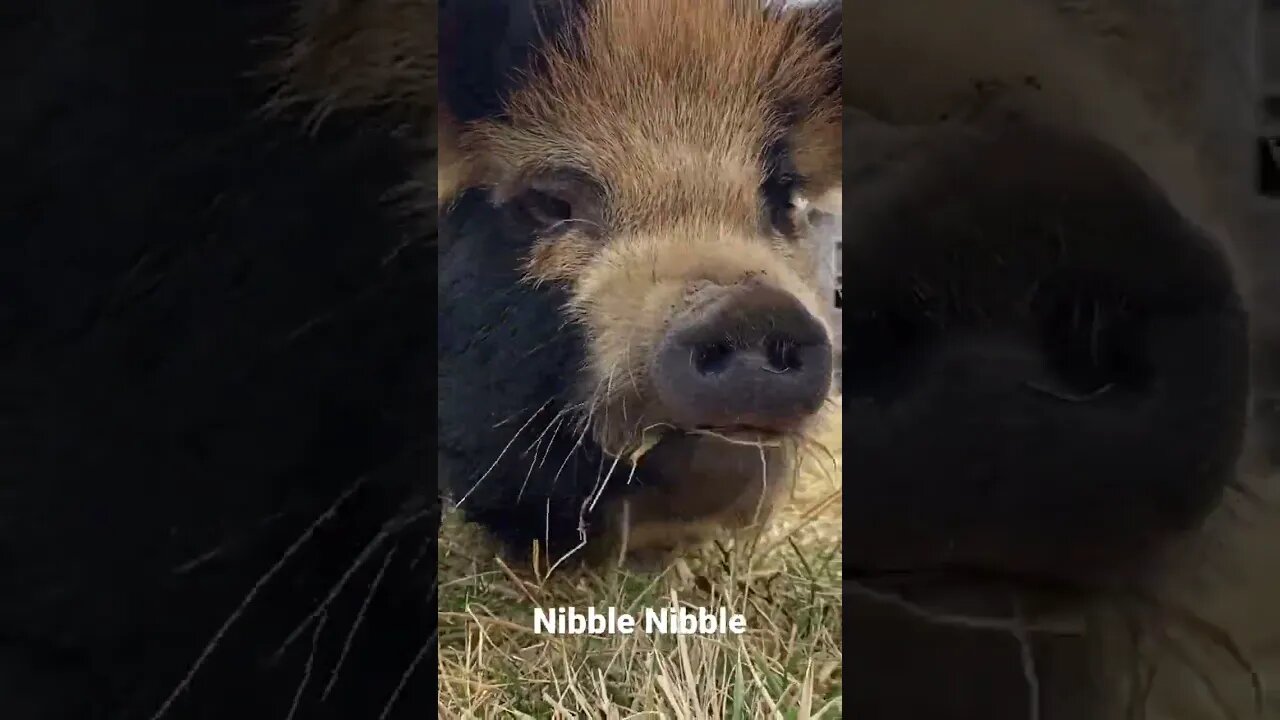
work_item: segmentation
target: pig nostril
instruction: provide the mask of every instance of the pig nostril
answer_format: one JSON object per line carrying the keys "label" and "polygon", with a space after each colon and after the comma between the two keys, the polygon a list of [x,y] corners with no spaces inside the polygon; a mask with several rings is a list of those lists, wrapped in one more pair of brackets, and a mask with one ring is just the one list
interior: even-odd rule
{"label": "pig nostril", "polygon": [[1044,351],[1059,387],[1053,394],[1070,399],[1095,399],[1116,388],[1139,389],[1151,382],[1152,369],[1143,348],[1146,326],[1146,316],[1110,294],[1077,294],[1047,299],[1048,303],[1040,309]]}
{"label": "pig nostril", "polygon": [[801,360],[798,345],[793,341],[781,338],[773,338],[765,342],[765,352],[767,363],[762,369],[776,373],[784,373],[788,371],[801,369]]}
{"label": "pig nostril", "polygon": [[717,374],[727,369],[732,361],[733,349],[727,343],[718,342],[703,344],[694,348],[694,368],[700,375],[708,375]]}
{"label": "pig nostril", "polygon": [[657,404],[669,423],[678,427],[747,427],[775,432],[789,432],[821,407],[831,382],[831,352],[824,326],[793,295],[767,286],[744,286],[722,290],[721,296],[673,318],[658,346],[650,368]]}

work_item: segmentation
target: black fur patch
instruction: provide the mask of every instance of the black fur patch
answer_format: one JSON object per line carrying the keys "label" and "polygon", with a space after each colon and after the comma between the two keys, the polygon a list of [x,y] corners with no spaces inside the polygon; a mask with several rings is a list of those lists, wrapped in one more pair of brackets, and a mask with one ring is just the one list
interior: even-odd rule
{"label": "black fur patch", "polygon": [[[598,479],[604,456],[589,434],[581,434],[578,422],[582,414],[567,406],[578,401],[586,354],[585,341],[578,326],[566,322],[561,310],[566,297],[555,287],[534,288],[520,281],[520,265],[533,240],[528,228],[489,202],[483,191],[464,192],[443,220],[442,234],[451,239],[441,257],[439,297],[440,340],[439,417],[442,478],[468,518],[481,524],[527,558],[532,540],[548,543],[555,558],[578,545],[580,518],[594,537],[598,515],[580,517],[582,506]],[[610,483],[606,501],[623,483]]]}
{"label": "black fur patch", "polygon": [[[164,717],[174,719],[285,718],[303,674],[315,629],[309,626],[278,660],[272,657],[389,518],[403,511],[430,507],[435,497],[426,465],[433,433],[430,288],[436,269],[429,238],[405,234],[385,199],[389,190],[410,178],[410,156],[386,128],[337,117],[314,140],[303,137],[297,118],[267,123],[254,115],[267,100],[266,79],[252,76],[290,25],[291,2],[15,2],[0,29],[0,52],[23,71],[7,75],[0,129],[5,191],[0,198],[0,560],[0,718],[146,720],[179,685],[222,624],[309,525],[363,477],[352,497],[262,586]],[[331,608],[295,719],[377,717],[420,648],[434,648],[434,524],[429,514],[372,555]],[[365,591],[393,543],[399,544],[329,699],[318,701]],[[393,717],[425,717],[434,707],[429,658],[394,706]]]}

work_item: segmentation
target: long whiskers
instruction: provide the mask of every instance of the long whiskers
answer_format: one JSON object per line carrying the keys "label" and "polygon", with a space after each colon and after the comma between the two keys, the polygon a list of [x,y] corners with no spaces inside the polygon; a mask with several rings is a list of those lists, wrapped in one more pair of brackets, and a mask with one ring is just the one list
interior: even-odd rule
{"label": "long whiskers", "polygon": [[412,524],[434,512],[434,508],[429,506],[404,517],[397,517],[383,524],[379,531],[358,555],[316,608],[289,634],[273,655],[273,662],[278,661],[291,644],[298,639],[308,626],[327,611],[331,604],[340,594],[354,574],[360,569],[384,542]]}
{"label": "long whiskers", "polygon": [[355,636],[364,620],[372,600],[378,589],[388,567],[398,548],[394,545],[385,556],[382,564],[377,572],[350,628],[346,636],[338,658],[320,698],[321,702],[327,700],[338,680],[339,676],[353,643]]}
{"label": "long whiskers", "polygon": [[588,539],[586,521],[587,515],[594,510],[595,506],[605,489],[621,457],[616,455],[607,472],[600,478],[593,491],[580,507],[579,511],[578,524],[579,543],[553,563],[546,574],[550,576],[562,564],[572,556],[586,546]]}
{"label": "long whiskers", "polygon": [[422,645],[402,675],[380,714],[378,720],[386,720],[402,694],[409,681],[431,649],[437,643],[437,633],[433,631]]}
{"label": "long whiskers", "polygon": [[277,561],[259,579],[250,589],[240,603],[217,630],[180,682],[151,717],[151,720],[159,720],[168,712],[181,694],[187,689],[194,678],[233,625],[237,622],[259,593],[286,564],[314,535],[318,528],[335,517],[340,507],[362,487],[368,479],[362,475],[346,490],[288,547]]}
{"label": "long whiskers", "polygon": [[293,720],[300,706],[302,698],[312,676],[320,636],[328,619],[328,615],[324,614],[320,618],[312,635],[310,652],[304,665],[302,677],[293,697],[286,720]]}
{"label": "long whiskers", "polygon": [[[558,432],[565,420],[578,406],[569,405],[563,408],[552,417],[542,431],[522,454],[523,457],[533,450],[533,456],[517,496],[517,503],[523,498],[528,483],[535,469],[542,466]],[[544,437],[546,439],[547,451],[541,454],[541,462],[538,458],[543,445]],[[546,437],[550,431],[550,438]]]}
{"label": "long whiskers", "polygon": [[463,495],[457,502],[455,506],[460,507],[464,504],[466,500],[492,472],[497,466],[518,437],[547,406],[552,402],[553,398],[550,398],[540,406],[512,436],[497,457],[489,467]]}

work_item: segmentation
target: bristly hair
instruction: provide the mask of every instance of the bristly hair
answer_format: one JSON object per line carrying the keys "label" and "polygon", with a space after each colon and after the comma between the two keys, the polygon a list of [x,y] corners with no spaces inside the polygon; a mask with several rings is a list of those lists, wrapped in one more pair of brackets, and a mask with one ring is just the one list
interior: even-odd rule
{"label": "bristly hair", "polygon": [[[670,150],[682,144],[710,149],[731,161],[747,156],[755,158],[779,135],[791,134],[797,168],[817,194],[840,183],[839,12],[830,8],[790,9],[749,0],[600,0],[586,5],[575,4],[576,13],[558,12],[549,23],[544,13],[534,13],[534,29],[518,36],[518,49],[497,53],[515,64],[501,69],[482,68],[491,80],[444,92],[449,115],[461,123],[450,135],[458,144],[452,174],[442,173],[440,195],[448,198],[464,187],[499,184],[524,171],[553,162],[587,171],[623,186],[629,177],[645,177],[647,166],[668,166],[673,159]],[[688,198],[692,203],[725,203],[727,198]],[[445,48],[441,60],[447,66],[454,62]],[[627,187],[612,187],[611,191],[627,194]]]}
{"label": "bristly hair", "polygon": [[272,108],[286,108],[301,104],[312,106],[324,114],[340,109],[388,109],[415,123],[433,122],[437,106],[437,3],[427,0],[302,0],[298,5],[292,33],[285,52],[269,69],[279,81]]}
{"label": "bristly hair", "polygon": [[300,0],[296,6],[291,33],[283,41],[282,50],[261,71],[275,89],[263,111],[271,116],[299,113],[306,130],[315,133],[333,113],[360,112],[368,119],[392,124],[416,167],[413,180],[388,191],[387,203],[406,223],[411,238],[434,242],[436,234],[435,196],[430,189],[436,184],[439,162],[438,54],[437,39],[438,3],[433,0]]}

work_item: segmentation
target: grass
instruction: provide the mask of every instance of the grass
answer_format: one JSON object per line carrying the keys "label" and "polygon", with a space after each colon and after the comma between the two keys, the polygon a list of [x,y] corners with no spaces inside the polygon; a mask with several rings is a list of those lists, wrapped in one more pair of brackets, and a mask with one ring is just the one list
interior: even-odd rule
{"label": "grass", "polygon": [[[439,715],[443,718],[665,718],[708,720],[747,718],[837,718],[841,716],[841,515],[839,406],[818,439],[833,453],[805,460],[790,500],[781,507],[764,536],[753,542],[724,539],[672,563],[662,572],[646,575],[611,569],[595,572],[559,570],[541,581],[515,571],[497,558],[483,536],[453,515],[446,515],[439,547],[440,578]],[[690,607],[725,608],[744,614],[748,631],[741,635],[540,635],[533,632],[533,607],[590,606],[640,613],[646,607],[666,607],[677,602]]]}

